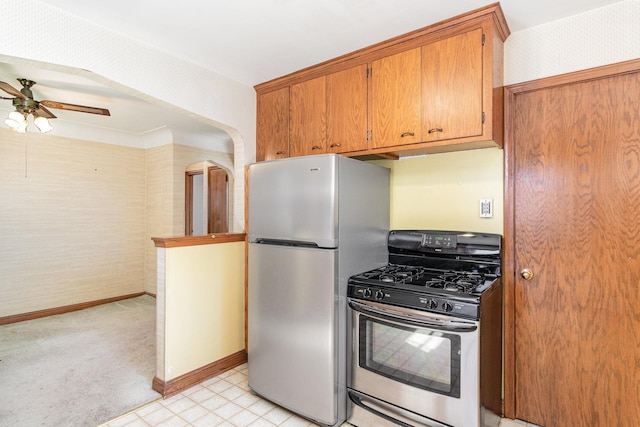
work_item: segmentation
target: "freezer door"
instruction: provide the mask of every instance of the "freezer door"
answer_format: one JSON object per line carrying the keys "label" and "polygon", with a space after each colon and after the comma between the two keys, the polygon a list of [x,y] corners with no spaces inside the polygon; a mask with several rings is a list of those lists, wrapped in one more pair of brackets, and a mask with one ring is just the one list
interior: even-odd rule
{"label": "freezer door", "polygon": [[316,243],[319,247],[332,248],[337,247],[337,168],[338,160],[337,155],[322,155],[291,158],[257,163],[249,166],[249,242],[255,242],[257,238]]}
{"label": "freezer door", "polygon": [[322,424],[332,425],[337,422],[337,374],[338,367],[337,342],[337,308],[335,270],[337,250],[253,244],[249,245],[248,346],[248,372],[250,388],[268,399],[303,416],[317,421]]}

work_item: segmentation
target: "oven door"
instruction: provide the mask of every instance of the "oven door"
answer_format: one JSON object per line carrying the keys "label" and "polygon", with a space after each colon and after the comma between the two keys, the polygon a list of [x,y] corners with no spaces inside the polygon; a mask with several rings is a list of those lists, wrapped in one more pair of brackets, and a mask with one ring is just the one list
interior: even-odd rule
{"label": "oven door", "polygon": [[[350,300],[352,349],[348,387],[353,391],[360,392],[360,398],[351,397],[351,404],[367,409],[384,417],[399,420],[409,425],[426,426],[452,425],[458,427],[478,427],[480,423],[479,378],[479,322],[367,301]],[[414,422],[406,422],[407,414],[416,413]],[[386,406],[386,410],[379,410],[381,405]]]}

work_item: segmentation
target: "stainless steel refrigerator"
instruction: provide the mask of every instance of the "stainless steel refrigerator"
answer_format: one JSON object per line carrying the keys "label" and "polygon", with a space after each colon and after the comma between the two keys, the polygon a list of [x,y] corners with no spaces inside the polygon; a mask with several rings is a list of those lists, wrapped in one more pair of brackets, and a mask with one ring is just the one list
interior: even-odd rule
{"label": "stainless steel refrigerator", "polygon": [[346,420],[346,291],[348,278],[352,275],[384,265],[387,261],[386,239],[389,228],[390,190],[388,169],[372,164],[334,154],[283,159],[257,163],[249,165],[248,256],[248,363],[249,387],[258,394],[302,416],[324,425],[336,425]]}

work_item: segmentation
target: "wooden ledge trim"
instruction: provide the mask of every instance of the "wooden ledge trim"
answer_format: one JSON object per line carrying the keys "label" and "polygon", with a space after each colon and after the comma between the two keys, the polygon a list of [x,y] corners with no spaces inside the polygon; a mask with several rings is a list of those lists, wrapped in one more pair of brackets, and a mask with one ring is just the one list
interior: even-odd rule
{"label": "wooden ledge trim", "polygon": [[155,247],[170,248],[188,246],[192,246],[223,243],[236,242],[244,242],[246,238],[246,233],[218,233],[216,234],[211,234],[199,236],[188,236],[164,238],[152,238],[155,244]]}
{"label": "wooden ledge trim", "polygon": [[217,361],[211,363],[193,371],[189,372],[169,381],[164,381],[155,376],[152,383],[152,388],[163,396],[164,398],[169,397],[211,378],[240,365],[247,361],[247,354],[245,350],[242,350]]}

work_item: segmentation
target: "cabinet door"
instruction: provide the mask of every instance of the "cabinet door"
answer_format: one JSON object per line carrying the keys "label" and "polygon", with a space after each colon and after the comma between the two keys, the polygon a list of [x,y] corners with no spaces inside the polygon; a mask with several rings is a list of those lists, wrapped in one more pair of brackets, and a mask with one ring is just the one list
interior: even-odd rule
{"label": "cabinet door", "polygon": [[257,118],[256,141],[256,160],[261,161],[279,158],[289,157],[289,88],[287,87],[282,89],[264,94],[259,95],[257,99]]}
{"label": "cabinet door", "polygon": [[291,86],[289,132],[290,140],[290,156],[299,156],[326,153],[326,82],[325,75],[317,78],[297,84]]}
{"label": "cabinet door", "polygon": [[386,57],[372,62],[371,89],[371,148],[386,147],[419,142],[421,137],[421,51],[419,47],[411,50]]}
{"label": "cabinet door", "polygon": [[482,29],[477,29],[472,31],[427,45],[422,47],[422,117],[423,141],[431,141],[482,135],[482,86],[483,78]]}
{"label": "cabinet door", "polygon": [[363,150],[367,149],[367,65],[363,64],[349,69],[331,74],[327,76],[327,152],[336,153]]}

